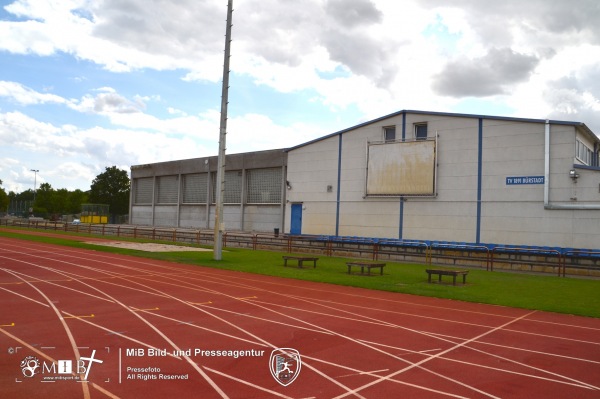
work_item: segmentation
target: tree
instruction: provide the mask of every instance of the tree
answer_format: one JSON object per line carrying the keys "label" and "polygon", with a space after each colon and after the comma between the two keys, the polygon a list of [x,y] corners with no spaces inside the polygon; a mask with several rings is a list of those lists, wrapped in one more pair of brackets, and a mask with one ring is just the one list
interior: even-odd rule
{"label": "tree", "polygon": [[98,175],[92,183],[88,198],[90,203],[101,204],[109,204],[109,211],[111,215],[123,215],[129,212],[130,180],[127,171],[119,169],[115,166],[105,168],[105,172]]}
{"label": "tree", "polygon": [[74,191],[69,193],[68,201],[66,205],[66,209],[65,210],[67,214],[76,214],[81,212],[81,205],[88,202],[88,194],[78,189]]}
{"label": "tree", "polygon": [[42,216],[45,216],[49,213],[54,213],[56,208],[55,201],[55,191],[49,183],[42,183],[36,191],[35,195],[34,210],[34,214]]}

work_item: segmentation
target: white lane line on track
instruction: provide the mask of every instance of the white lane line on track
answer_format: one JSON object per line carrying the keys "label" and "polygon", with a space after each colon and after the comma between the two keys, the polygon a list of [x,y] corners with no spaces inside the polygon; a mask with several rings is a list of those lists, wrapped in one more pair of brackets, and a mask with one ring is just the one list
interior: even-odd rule
{"label": "white lane line on track", "polygon": [[148,313],[157,317],[169,320],[176,322],[181,325],[187,325],[191,327],[203,330],[215,334],[220,335],[236,340],[248,343],[259,346],[263,346],[268,347],[260,342],[248,340],[243,338],[211,329],[197,325],[197,324],[185,322],[170,317],[155,313]]}
{"label": "white lane line on track", "polygon": [[[557,376],[568,381],[563,381],[546,377],[538,376],[531,374],[524,373],[502,368],[488,366],[478,363],[471,362],[455,359],[442,356],[437,358],[449,362],[462,364],[479,368],[487,369],[504,373],[517,375],[529,378],[537,379],[565,385],[574,386],[580,388],[592,390],[597,389],[597,388],[587,383],[583,382],[561,375],[513,361],[509,359],[500,358],[507,361],[521,365],[524,367],[533,369],[548,374]],[[436,355],[429,355],[425,353],[427,351],[414,351],[404,348],[399,348],[389,345],[381,344],[365,340],[363,341],[371,344],[399,350],[407,351],[414,354],[421,354],[432,357]],[[500,357],[481,351],[481,353],[495,357]],[[471,347],[465,346],[465,348],[472,349]],[[573,382],[567,382],[569,381],[575,381]]]}
{"label": "white lane line on track", "polygon": [[[450,323],[462,324],[479,327],[488,328],[492,328],[493,326],[458,321],[409,313],[387,310],[375,309],[371,307],[356,305],[345,304],[341,302],[317,299],[315,301],[335,304],[336,306],[358,308],[370,311],[377,311],[381,312],[427,319],[438,321],[442,321]],[[508,328],[503,330],[505,331],[519,333],[529,335],[534,335],[553,338],[557,339],[561,339],[591,344],[600,345],[600,341],[590,341],[578,340],[567,337],[562,337],[530,332],[511,328]],[[567,324],[555,323],[547,323],[549,324],[558,325],[564,327],[568,327],[586,329],[596,330],[600,331],[600,329],[591,328]],[[546,322],[528,319],[524,319],[523,321],[529,321],[539,323],[546,323]]]}
{"label": "white lane line on track", "polygon": [[50,307],[48,304],[44,303],[32,298],[28,297],[24,295],[8,289],[1,287],[0,288],[1,289],[8,292],[12,294],[23,298],[27,300],[31,301],[35,303],[46,307]]}
{"label": "white lane line on track", "polygon": [[[352,393],[347,393],[336,397],[333,399],[340,399],[354,393],[354,391],[359,392],[384,380],[406,372],[407,371],[440,357],[447,353],[448,353],[464,346],[471,342],[481,338],[482,337],[500,330],[507,326],[516,322],[536,312],[533,311],[516,318],[510,321],[483,333],[477,336],[455,345],[435,355],[433,355],[402,369],[369,383],[355,389]],[[500,399],[495,396],[471,387],[473,389],[484,395],[497,399]]]}
{"label": "white lane line on track", "polygon": [[271,323],[283,325],[290,328],[301,329],[321,334],[329,335],[333,335],[329,333],[321,330],[316,330],[314,329],[296,325],[292,325],[287,323],[277,321],[265,318],[254,316],[250,314],[245,314],[225,309],[212,306],[203,306],[216,311],[233,314],[239,316],[241,316]]}
{"label": "white lane line on track", "polygon": [[389,327],[393,326],[388,322],[382,322],[367,320],[359,318],[336,315],[331,313],[327,313],[300,308],[292,306],[286,305],[270,302],[254,300],[252,303],[259,304],[268,305],[282,308],[293,311],[297,311],[303,313],[313,314],[325,316],[332,318],[339,318],[339,319],[357,322],[380,326]]}
{"label": "white lane line on track", "polygon": [[[503,348],[517,351],[524,352],[539,354],[547,356],[560,358],[564,359],[584,362],[596,364],[600,364],[600,361],[563,355],[558,354],[549,352],[538,351],[530,349],[505,345],[497,344],[489,342],[481,341],[474,341],[478,344],[491,346]],[[429,332],[429,334],[445,338],[458,340],[463,338],[437,333]]]}
{"label": "white lane line on track", "polygon": [[[22,279],[24,283],[34,282],[42,284],[47,284],[55,286],[76,292],[81,294],[90,296],[103,301],[111,302],[111,301],[101,297],[82,291],[69,287],[58,284],[54,282],[50,282],[46,280],[42,280],[26,274],[18,272],[20,276],[21,275],[26,277],[31,280]],[[17,272],[16,269],[12,271]],[[12,270],[10,269],[3,269],[6,270]]]}
{"label": "white lane line on track", "polygon": [[576,339],[565,337],[549,335],[548,334],[534,333],[525,331],[510,329],[505,329],[505,331],[527,335],[538,336],[536,337],[552,338],[552,339],[568,341],[593,345],[600,345],[600,341],[589,341]]}
{"label": "white lane line on track", "polygon": [[203,368],[211,372],[221,376],[237,382],[251,387],[260,391],[268,393],[272,395],[287,399],[294,399],[294,398],[282,394],[257,385],[241,379],[224,373],[205,366]]}
{"label": "white lane line on track", "polygon": [[[464,399],[468,399],[468,397],[463,396],[450,393],[419,385],[418,385],[392,378],[386,380],[399,385],[404,385],[413,388],[426,391],[427,392],[432,392],[437,394],[454,398]],[[375,374],[370,374],[369,372],[363,371],[336,363],[329,362],[319,358],[303,355],[303,357],[311,360],[317,362],[324,364],[347,371],[353,372],[354,374],[361,373],[364,375],[369,375],[375,378],[379,378],[382,376]]]}
{"label": "white lane line on track", "polygon": [[386,372],[390,370],[388,369],[383,369],[379,370],[363,371],[359,371],[349,374],[341,375],[336,378],[340,378],[353,377],[359,375],[374,375],[377,373]]}

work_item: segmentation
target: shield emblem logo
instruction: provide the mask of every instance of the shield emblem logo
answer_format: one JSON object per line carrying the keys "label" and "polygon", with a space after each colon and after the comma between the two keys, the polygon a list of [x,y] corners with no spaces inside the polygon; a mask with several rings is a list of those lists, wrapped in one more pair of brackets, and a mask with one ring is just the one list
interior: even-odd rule
{"label": "shield emblem logo", "polygon": [[289,386],[298,376],[301,369],[301,358],[300,354],[296,349],[288,348],[276,348],[271,353],[269,363],[269,367],[272,375],[277,382],[283,386]]}

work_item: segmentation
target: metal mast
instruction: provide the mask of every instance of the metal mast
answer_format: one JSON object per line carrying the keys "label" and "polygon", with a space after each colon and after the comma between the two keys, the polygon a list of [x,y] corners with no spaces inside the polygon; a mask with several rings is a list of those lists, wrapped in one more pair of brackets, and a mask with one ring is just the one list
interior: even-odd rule
{"label": "metal mast", "polygon": [[216,186],[216,201],[214,231],[214,260],[222,260],[222,246],[224,229],[223,218],[223,204],[225,185],[225,161],[226,139],[227,113],[229,81],[230,47],[231,41],[232,15],[232,0],[228,0],[227,19],[225,42],[225,47],[223,76],[222,91],[221,112],[218,159]]}

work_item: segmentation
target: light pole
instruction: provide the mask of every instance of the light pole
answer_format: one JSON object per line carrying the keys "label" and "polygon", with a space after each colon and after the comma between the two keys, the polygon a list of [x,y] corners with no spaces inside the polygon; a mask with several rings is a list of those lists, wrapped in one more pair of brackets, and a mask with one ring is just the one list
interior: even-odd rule
{"label": "light pole", "polygon": [[232,5],[233,0],[228,1],[226,30],[223,75],[221,106],[220,132],[219,137],[219,144],[216,189],[214,237],[213,260],[222,260],[222,245],[224,232],[223,213],[223,208],[225,185],[225,165],[227,114],[229,79],[230,51],[232,20],[232,14],[233,10]]}
{"label": "light pole", "polygon": [[37,174],[39,171],[40,170],[31,169],[30,171],[34,172],[34,203],[35,201],[36,194],[37,180]]}

